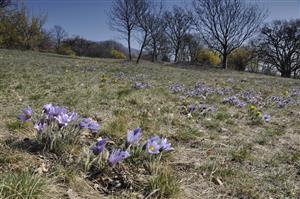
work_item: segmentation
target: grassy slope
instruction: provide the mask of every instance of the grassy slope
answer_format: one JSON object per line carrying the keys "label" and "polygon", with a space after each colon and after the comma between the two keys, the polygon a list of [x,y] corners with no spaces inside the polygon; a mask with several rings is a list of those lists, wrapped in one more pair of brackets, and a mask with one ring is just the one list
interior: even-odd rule
{"label": "grassy slope", "polygon": [[[40,110],[45,103],[52,103],[67,107],[72,110],[77,110],[81,115],[97,118],[102,124],[101,135],[108,135],[112,137],[125,137],[127,130],[140,126],[147,135],[159,134],[168,137],[174,145],[176,150],[172,155],[170,162],[171,167],[175,170],[180,183],[181,193],[179,198],[215,198],[219,196],[227,198],[281,198],[286,197],[295,198],[300,197],[300,112],[299,105],[281,109],[271,106],[262,107],[261,110],[271,115],[271,122],[267,124],[252,124],[247,114],[247,108],[238,108],[222,104],[223,96],[212,96],[205,99],[194,98],[180,99],[180,94],[172,94],[169,90],[170,85],[174,83],[181,83],[188,87],[192,87],[196,82],[200,81],[212,87],[225,87],[232,88],[235,93],[245,90],[250,90],[261,95],[263,103],[267,97],[272,95],[281,96],[291,87],[300,87],[300,80],[285,79],[254,74],[217,70],[194,70],[182,69],[145,62],[137,66],[130,63],[108,59],[70,58],[49,54],[0,50],[0,138],[2,143],[0,153],[0,173],[9,170],[21,170],[27,167],[36,168],[41,164],[48,161],[24,150],[9,147],[3,142],[11,137],[24,138],[32,138],[36,135],[33,131],[14,129],[12,124],[21,109],[29,105],[35,110]],[[206,116],[194,116],[190,117],[182,113],[182,108],[189,104],[200,102],[215,106],[218,110],[214,114]],[[134,81],[146,82],[152,86],[148,89],[136,90],[131,88]],[[122,71],[125,75],[124,79],[118,80],[116,75]],[[63,191],[68,189],[64,186],[59,186]],[[234,82],[227,82],[228,78],[232,78]],[[103,75],[108,79],[103,82]]]}

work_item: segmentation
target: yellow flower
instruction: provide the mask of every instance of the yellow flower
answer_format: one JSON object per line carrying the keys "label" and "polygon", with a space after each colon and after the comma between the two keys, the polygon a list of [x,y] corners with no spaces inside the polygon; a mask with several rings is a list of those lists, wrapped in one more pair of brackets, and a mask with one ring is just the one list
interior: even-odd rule
{"label": "yellow flower", "polygon": [[286,96],[288,96],[289,92],[287,91],[285,91],[284,94]]}
{"label": "yellow flower", "polygon": [[255,107],[257,106],[251,105],[249,109],[251,110],[249,111],[254,111],[258,108]]}
{"label": "yellow flower", "polygon": [[259,117],[263,116],[262,115],[262,113],[258,111],[257,113],[256,111],[256,116]]}
{"label": "yellow flower", "polygon": [[107,77],[104,75],[102,75],[100,79],[103,83],[104,82],[107,81]]}

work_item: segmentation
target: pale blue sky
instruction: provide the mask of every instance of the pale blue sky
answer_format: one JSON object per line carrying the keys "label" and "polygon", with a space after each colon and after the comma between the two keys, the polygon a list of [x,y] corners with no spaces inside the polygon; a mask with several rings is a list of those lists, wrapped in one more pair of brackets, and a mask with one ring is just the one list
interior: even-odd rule
{"label": "pale blue sky", "polygon": [[[46,28],[50,28],[56,25],[61,25],[71,35],[79,35],[85,38],[96,41],[108,40],[113,39],[125,43],[117,32],[111,31],[109,27],[107,13],[109,12],[111,4],[111,0],[25,0],[26,5],[32,12],[37,14],[45,11],[48,15],[48,19],[46,24]],[[269,14],[267,21],[269,21],[276,19],[281,19],[300,18],[300,0],[248,0],[248,2],[257,2],[260,6],[269,9]],[[180,6],[186,6],[190,4],[192,0],[164,0],[166,5],[170,7],[176,4]]]}

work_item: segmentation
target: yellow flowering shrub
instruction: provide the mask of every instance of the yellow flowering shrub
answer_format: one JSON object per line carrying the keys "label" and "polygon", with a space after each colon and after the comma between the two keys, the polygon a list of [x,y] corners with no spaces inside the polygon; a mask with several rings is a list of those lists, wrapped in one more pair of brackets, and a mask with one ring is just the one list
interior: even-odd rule
{"label": "yellow flowering shrub", "polygon": [[126,56],[121,52],[117,50],[111,50],[111,54],[112,58],[119,59],[126,59]]}
{"label": "yellow flowering shrub", "polygon": [[212,51],[207,49],[203,49],[205,50],[199,50],[196,55],[195,61],[199,63],[206,64],[217,65],[221,63],[221,61],[218,55]]}

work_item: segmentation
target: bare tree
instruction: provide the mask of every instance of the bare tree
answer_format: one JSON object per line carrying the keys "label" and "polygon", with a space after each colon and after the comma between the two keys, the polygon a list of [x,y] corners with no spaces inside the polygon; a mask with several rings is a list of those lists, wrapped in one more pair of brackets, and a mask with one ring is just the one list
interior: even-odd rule
{"label": "bare tree", "polygon": [[163,11],[163,5],[161,1],[159,7],[155,6],[157,5],[152,4],[151,12],[148,14],[147,19],[145,22],[147,26],[149,33],[149,37],[148,48],[151,52],[152,56],[152,62],[153,62],[157,61],[158,57],[158,52],[161,47],[163,37],[166,35],[164,35],[165,29],[166,27],[162,17]]}
{"label": "bare tree", "polygon": [[55,45],[56,52],[57,51],[59,51],[61,47],[63,40],[67,38],[68,36],[68,34],[61,26],[55,25],[53,29],[51,30],[53,39],[54,39]]}
{"label": "bare tree", "polygon": [[148,44],[150,40],[149,39],[150,34],[149,21],[148,21],[151,17],[151,9],[152,4],[151,4],[150,0],[135,0],[134,3],[134,11],[135,17],[137,24],[137,29],[138,31],[141,36],[141,40],[140,42],[141,44],[139,54],[136,63],[139,63],[140,60],[144,49]]}
{"label": "bare tree", "polygon": [[242,0],[193,0],[193,6],[195,11],[196,21],[195,19],[196,28],[202,33],[203,39],[208,46],[214,50],[220,53],[222,57],[222,64],[223,68],[227,68],[227,59],[229,54],[235,49],[240,47],[243,43],[254,35],[259,28],[264,19],[266,15],[264,10],[260,9],[256,4],[252,3],[247,4]]}
{"label": "bare tree", "polygon": [[0,8],[5,8],[11,5],[12,5],[12,0],[0,0]]}
{"label": "bare tree", "polygon": [[183,40],[183,46],[182,44],[183,51],[186,51],[187,57],[184,59],[188,60],[193,63],[196,62],[197,54],[203,47],[201,39],[199,35],[191,34],[186,34]]}
{"label": "bare tree", "polygon": [[18,7],[18,5],[15,1],[14,3],[13,0],[0,0],[0,18],[4,18],[7,17],[8,14],[16,8]]}
{"label": "bare tree", "polygon": [[282,21],[274,21],[273,23],[267,24],[262,28],[260,37],[259,38],[259,52],[262,57],[264,62],[273,66],[280,72],[282,77],[291,77],[292,74],[297,74],[300,69],[300,20]]}
{"label": "bare tree", "polygon": [[182,46],[184,38],[191,28],[191,27],[193,20],[193,16],[191,12],[177,6],[174,6],[172,11],[166,11],[164,15],[164,17],[166,25],[166,33],[168,36],[172,44],[174,50],[175,60],[173,61],[177,62],[178,60],[178,55],[179,51]]}
{"label": "bare tree", "polygon": [[112,6],[109,17],[110,17],[110,25],[112,29],[117,31],[124,35],[126,35],[128,46],[128,54],[130,62],[132,60],[131,49],[131,40],[132,32],[136,25],[135,17],[134,12],[134,1],[136,0],[114,0]]}

